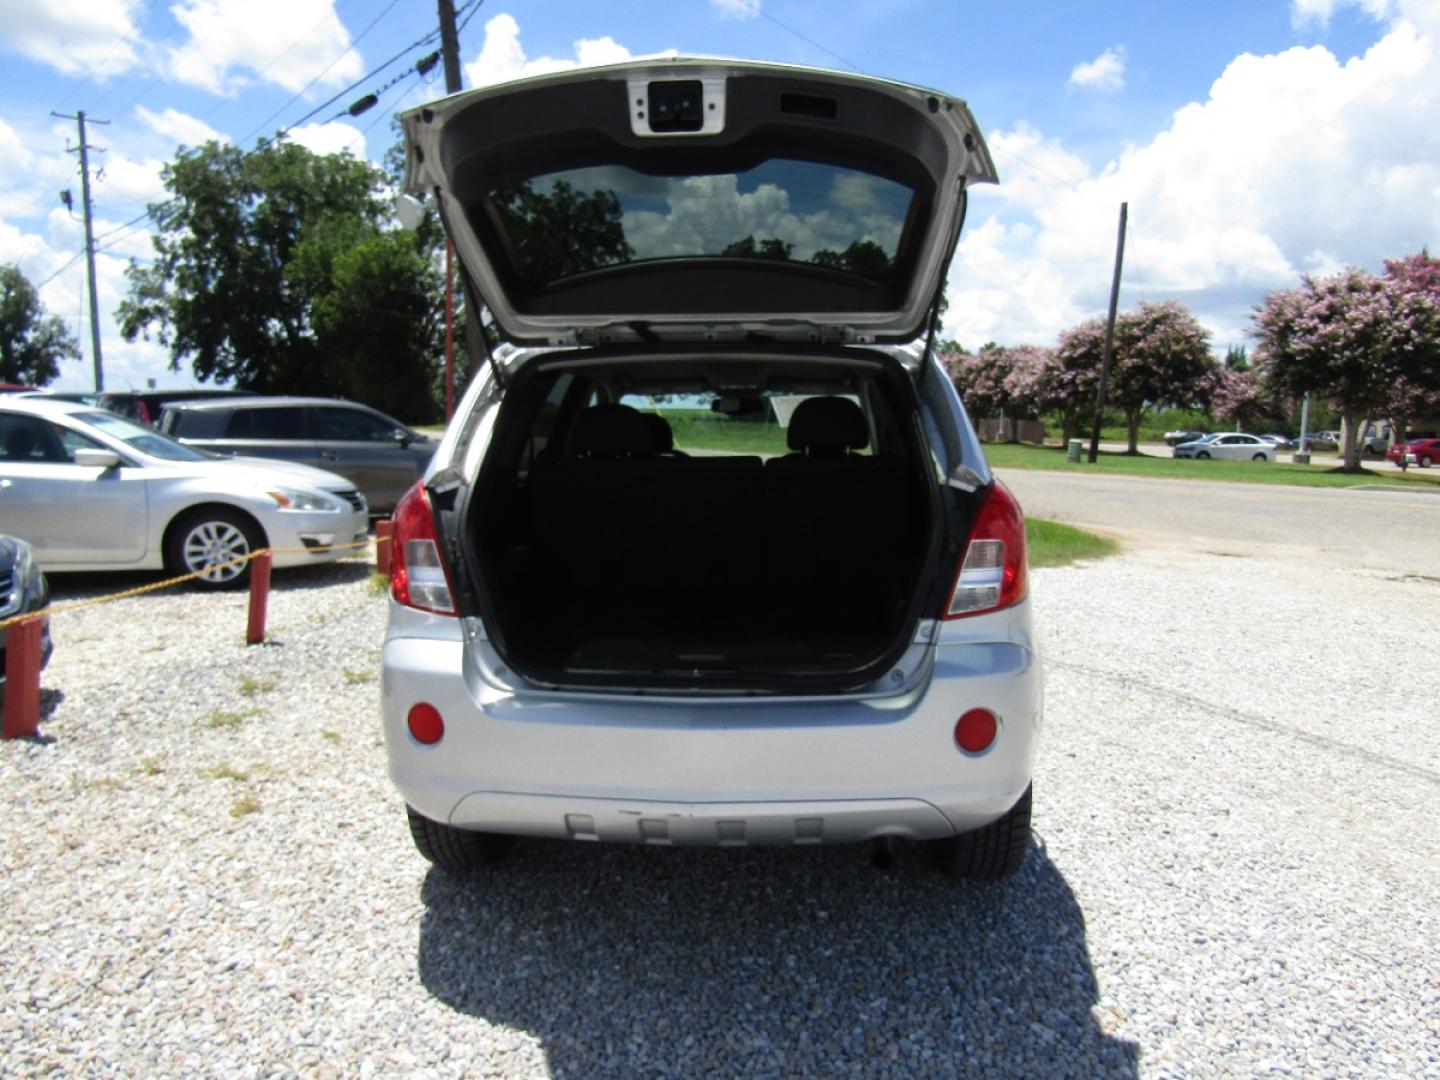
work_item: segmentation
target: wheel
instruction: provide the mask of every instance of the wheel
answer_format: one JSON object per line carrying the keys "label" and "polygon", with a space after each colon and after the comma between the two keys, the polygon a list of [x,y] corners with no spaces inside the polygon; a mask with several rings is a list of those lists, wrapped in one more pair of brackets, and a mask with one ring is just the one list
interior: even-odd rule
{"label": "wheel", "polygon": [[1428,468],[1433,464],[1433,458],[1427,455],[1419,458],[1418,463],[1422,468]]}
{"label": "wheel", "polygon": [[250,562],[232,562],[265,546],[265,536],[257,523],[246,514],[224,507],[202,507],[184,514],[172,527],[166,540],[165,559],[167,567],[173,574],[194,573],[200,575],[196,580],[203,587],[214,589],[241,588],[249,582]]}
{"label": "wheel", "polygon": [[1031,834],[1032,785],[1028,787],[1015,805],[998,820],[977,830],[929,842],[932,864],[949,877],[978,881],[999,881],[1014,875],[1022,864],[1029,847]]}
{"label": "wheel", "polygon": [[436,822],[422,815],[407,804],[406,809],[411,835],[416,848],[423,857],[439,869],[458,874],[466,873],[498,862],[514,844],[514,837],[504,835],[464,830]]}
{"label": "wheel", "polygon": [[1195,455],[1197,459],[1210,459],[1211,455],[1208,451],[1202,451],[1198,451]]}
{"label": "wheel", "polygon": [[1252,456],[1252,461],[1260,461],[1262,462],[1268,460],[1267,456],[1262,452],[1258,452]]}

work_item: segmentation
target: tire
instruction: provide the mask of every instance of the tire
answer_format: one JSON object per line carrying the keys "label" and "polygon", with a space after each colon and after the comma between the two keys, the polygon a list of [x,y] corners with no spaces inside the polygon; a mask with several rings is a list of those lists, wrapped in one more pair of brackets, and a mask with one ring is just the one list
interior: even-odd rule
{"label": "tire", "polygon": [[1269,460],[1266,454],[1260,452],[1253,455],[1252,461],[1259,461],[1261,462]]}
{"label": "tire", "polygon": [[1429,468],[1433,464],[1433,460],[1429,455],[1419,458],[1418,463],[1421,468]]}
{"label": "tire", "polygon": [[1211,458],[1210,452],[1205,451],[1200,451],[1195,454],[1196,459],[1207,460]]}
{"label": "tire", "polygon": [[249,561],[216,571],[209,568],[249,554],[265,546],[265,535],[254,519],[239,511],[224,507],[202,507],[183,514],[171,527],[165,541],[165,564],[172,574],[197,573],[196,584],[207,589],[237,589],[248,585],[251,567]]}
{"label": "tire", "polygon": [[945,875],[956,879],[992,882],[1012,877],[1020,869],[1030,845],[1031,831],[1032,784],[1012,808],[998,820],[977,830],[928,842],[932,864]]}
{"label": "tire", "polygon": [[406,809],[412,839],[418,852],[436,868],[455,874],[465,874],[499,862],[514,844],[514,837],[505,835],[464,830],[436,822],[422,815],[407,804]]}

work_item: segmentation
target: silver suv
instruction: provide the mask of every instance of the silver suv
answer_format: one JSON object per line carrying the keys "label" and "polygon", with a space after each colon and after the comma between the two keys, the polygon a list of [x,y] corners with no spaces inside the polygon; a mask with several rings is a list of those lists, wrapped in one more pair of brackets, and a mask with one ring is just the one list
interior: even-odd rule
{"label": "silver suv", "polygon": [[680,845],[805,844],[905,837],[929,842],[936,863],[953,875],[993,880],[1016,872],[1029,846],[1032,762],[1042,711],[1041,674],[1031,625],[1022,512],[991,472],[961,404],[933,354],[939,304],[971,184],[997,179],[966,104],[944,94],[853,75],[743,62],[674,60],[565,72],[461,94],[404,115],[408,191],[438,207],[462,260],[470,310],[486,305],[507,342],[492,351],[479,332],[469,342],[479,369],[427,474],[395,510],[390,619],[383,654],[383,714],[390,766],[420,852],[443,869],[463,871],[494,858],[514,835]]}

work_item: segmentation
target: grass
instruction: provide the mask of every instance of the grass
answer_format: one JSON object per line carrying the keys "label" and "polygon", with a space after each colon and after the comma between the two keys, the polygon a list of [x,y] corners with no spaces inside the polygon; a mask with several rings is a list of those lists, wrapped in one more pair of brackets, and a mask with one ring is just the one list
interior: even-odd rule
{"label": "grass", "polygon": [[222,762],[208,770],[208,774],[211,778],[227,780],[244,781],[249,779],[249,773],[231,766],[228,762]]}
{"label": "grass", "polygon": [[149,756],[142,759],[139,772],[143,775],[151,777],[157,776],[163,774],[163,768],[162,759],[158,756]]}
{"label": "grass", "polygon": [[1280,462],[1221,461],[1150,457],[1101,452],[1093,466],[1087,463],[1084,454],[1080,463],[1068,462],[1064,448],[1038,447],[1015,444],[988,444],[986,456],[995,470],[1023,469],[1131,475],[1190,480],[1210,480],[1257,484],[1277,484],[1316,487],[1348,487],[1379,484],[1422,489],[1440,487],[1440,470],[1409,470],[1403,473],[1388,464],[1356,474],[1339,473],[1326,466],[1302,465]]}
{"label": "grass", "polygon": [[772,422],[768,423],[730,419],[724,415],[696,409],[665,409],[660,411],[671,426],[676,447],[683,450],[693,449],[719,451],[735,454],[760,454],[777,455],[787,453],[786,432]]}
{"label": "grass", "polygon": [[227,710],[214,710],[205,716],[202,722],[204,727],[211,729],[237,730],[245,720],[255,716],[254,712],[238,712]]}
{"label": "grass", "polygon": [[238,818],[257,812],[261,809],[261,803],[258,797],[252,794],[247,794],[242,796],[233,803],[229,812],[232,817]]}
{"label": "grass", "polygon": [[239,694],[248,697],[252,697],[260,693],[270,692],[276,688],[277,684],[276,680],[259,680],[248,677],[243,677],[239,686]]}
{"label": "grass", "polygon": [[323,729],[321,732],[322,737],[329,742],[337,744],[341,741],[341,732],[331,729]]}
{"label": "grass", "polygon": [[1026,539],[1029,565],[1033,568],[1061,566],[1084,560],[1099,559],[1118,553],[1121,545],[1115,540],[1056,522],[1042,519],[1026,519]]}
{"label": "grass", "polygon": [[388,575],[376,572],[369,575],[366,586],[368,594],[373,597],[383,596],[388,592],[390,583]]}
{"label": "grass", "polygon": [[360,685],[372,681],[374,677],[374,669],[368,668],[354,670],[346,668],[342,670],[343,677],[347,685]]}

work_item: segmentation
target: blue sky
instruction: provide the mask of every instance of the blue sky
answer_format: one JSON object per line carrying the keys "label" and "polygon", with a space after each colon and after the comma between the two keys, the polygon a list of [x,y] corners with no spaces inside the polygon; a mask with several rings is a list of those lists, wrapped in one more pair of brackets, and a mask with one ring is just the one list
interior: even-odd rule
{"label": "blue sky", "polygon": [[[947,332],[965,343],[1052,343],[1060,330],[1105,309],[1119,202],[1129,201],[1131,218],[1122,306],[1174,297],[1189,305],[1213,333],[1216,349],[1244,343],[1250,310],[1269,290],[1352,264],[1379,271],[1383,260],[1440,243],[1440,0],[1264,0],[1181,3],[970,4],[949,0],[633,0],[622,3],[564,0],[459,1],[466,86],[556,67],[670,50],[842,67],[937,87],[968,100],[992,147],[1002,184],[977,190],[952,272]],[[91,129],[95,153],[101,316],[107,387],[189,385],[189,371],[171,372],[161,345],[120,340],[110,314],[124,294],[126,262],[150,254],[145,228],[119,229],[163,195],[158,172],[179,145],[217,136],[245,146],[283,126],[307,146],[381,157],[391,141],[387,115],[440,94],[440,72],[402,79],[364,117],[328,122],[351,101],[385,85],[433,46],[422,46],[373,79],[362,77],[436,26],[431,0],[0,0],[0,261],[18,264],[86,346],[86,359],[67,365],[59,386],[89,388],[89,363],[80,224],[57,200],[61,187],[79,192],[72,123],[49,115],[82,110],[111,124]],[[303,125],[296,123],[341,90],[340,100]]]}

